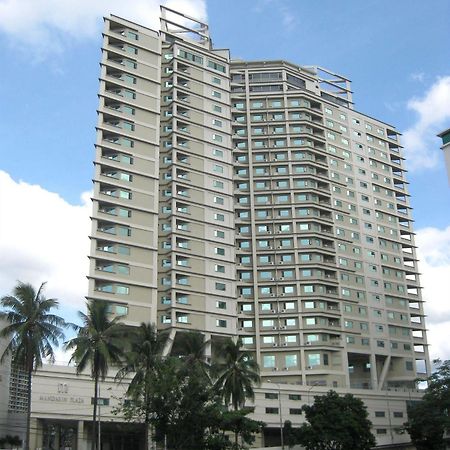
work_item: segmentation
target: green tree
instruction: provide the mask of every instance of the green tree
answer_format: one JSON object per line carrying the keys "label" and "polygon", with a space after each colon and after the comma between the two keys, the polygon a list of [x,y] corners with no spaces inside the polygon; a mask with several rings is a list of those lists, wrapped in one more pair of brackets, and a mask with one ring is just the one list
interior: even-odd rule
{"label": "green tree", "polygon": [[377,444],[371,432],[371,423],[368,419],[367,409],[362,401],[349,394],[341,397],[334,391],[329,391],[326,395],[314,397],[315,403],[311,406],[307,405],[303,406],[307,422],[300,427],[297,432],[297,443],[305,446],[307,450],[368,450]]}
{"label": "green tree", "polygon": [[231,403],[234,410],[244,407],[246,399],[254,399],[254,385],[260,384],[259,366],[250,353],[242,349],[242,342],[239,338],[235,343],[232,339],[228,339],[222,346],[221,359],[215,366],[215,370],[218,374],[215,386],[226,406]]}
{"label": "green tree", "polygon": [[51,313],[52,309],[57,309],[59,305],[57,299],[46,299],[43,294],[45,283],[41,284],[37,292],[31,284],[19,282],[13,289],[13,295],[5,296],[0,299],[0,304],[5,310],[0,313],[0,319],[6,320],[7,324],[0,332],[0,338],[11,338],[1,358],[2,363],[9,354],[12,358],[12,365],[27,372],[27,408],[26,431],[24,446],[25,450],[29,449],[31,409],[32,373],[41,366],[44,358],[54,362],[54,352],[53,347],[59,345],[59,341],[65,338],[62,329],[67,326],[64,320],[60,317]]}
{"label": "green tree", "polygon": [[446,448],[444,437],[445,431],[450,432],[450,360],[442,362],[439,359],[432,362],[437,365],[437,368],[431,376],[427,378],[428,386],[421,401],[411,402],[408,408],[408,422],[405,423],[405,428],[410,435],[412,441],[418,450],[440,450]]}
{"label": "green tree", "polygon": [[158,370],[162,363],[162,353],[165,341],[165,337],[158,333],[154,325],[147,323],[142,323],[139,327],[130,334],[130,348],[126,355],[125,366],[118,372],[117,376],[120,380],[133,373],[133,376],[127,390],[127,395],[134,403],[134,405],[138,405],[142,413],[145,426],[146,446],[149,449],[151,433],[150,427],[153,411],[151,399],[154,392],[153,386]]}
{"label": "green tree", "polygon": [[[253,443],[255,439],[255,434],[261,431],[265,423],[248,418],[247,416],[252,410],[248,408],[244,408],[239,410],[224,411],[221,418],[220,429],[224,431],[231,431],[235,436],[235,440],[234,445],[232,445],[233,450],[238,450],[246,447],[245,446]],[[242,446],[238,444],[238,437],[240,437]]]}
{"label": "green tree", "polygon": [[405,428],[408,432],[417,450],[445,450],[446,447],[444,439],[445,425],[448,418],[445,417],[436,402],[430,399],[426,399],[416,402],[411,402],[408,408],[408,421],[405,425]]}
{"label": "green tree", "polygon": [[82,326],[77,328],[79,333],[76,337],[65,343],[66,349],[74,351],[70,360],[77,364],[77,375],[90,366],[91,376],[94,381],[93,418],[92,425],[93,432],[92,441],[92,450],[97,449],[97,415],[98,394],[99,380],[104,381],[108,372],[110,365],[114,365],[119,366],[122,362],[124,355],[124,345],[125,327],[119,322],[120,316],[110,319],[107,302],[99,300],[93,300],[87,304],[87,315],[80,311],[79,315],[82,321]]}
{"label": "green tree", "polygon": [[204,334],[198,331],[189,331],[187,332],[179,332],[177,334],[172,351],[172,355],[179,357],[184,363],[184,370],[189,371],[196,367],[202,368],[203,375],[208,375],[210,367],[206,357],[206,350],[211,341],[205,339]]}
{"label": "green tree", "polygon": [[217,394],[217,389],[212,383],[208,365],[205,356],[205,348],[208,344],[201,333],[180,333],[174,344],[172,356],[162,357],[160,352],[163,345],[152,329],[147,325],[145,340],[150,341],[146,352],[142,338],[131,344],[128,361],[129,365],[119,372],[119,376],[135,372],[135,376],[128,392],[128,400],[122,402],[114,413],[121,414],[129,421],[149,422],[155,429],[155,440],[160,443],[166,443],[168,448],[174,450],[223,450],[240,447],[231,443],[226,433],[230,431],[240,436],[243,443],[251,443],[254,438],[254,433],[261,428],[260,424],[245,417],[249,411],[228,411],[222,403],[222,397]]}
{"label": "green tree", "polygon": [[[223,345],[220,353],[222,359],[214,366],[217,373],[217,379],[215,383],[215,388],[226,406],[231,404],[234,411],[237,411],[245,406],[246,399],[254,399],[254,385],[259,384],[260,380],[259,369],[258,365],[249,352],[242,350],[242,342],[239,338],[235,343],[232,339],[228,339]],[[235,447],[238,446],[239,431],[235,431]]]}

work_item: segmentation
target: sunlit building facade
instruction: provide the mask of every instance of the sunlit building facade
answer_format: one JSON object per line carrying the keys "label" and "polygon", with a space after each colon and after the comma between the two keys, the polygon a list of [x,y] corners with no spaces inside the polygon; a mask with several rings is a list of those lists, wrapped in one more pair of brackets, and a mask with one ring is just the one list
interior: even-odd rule
{"label": "sunlit building facade", "polygon": [[239,338],[259,363],[264,383],[255,403],[255,416],[275,428],[281,418],[301,423],[298,402],[331,388],[343,393],[351,391],[365,399],[373,416],[379,443],[404,442],[407,438],[393,433],[393,420],[406,416],[406,401],[416,395],[414,379],[429,374],[428,352],[410,204],[399,132],[392,126],[355,110],[349,80],[323,68],[301,66],[283,61],[233,61],[228,50],[213,48],[207,25],[163,7],[160,32],[114,16],[106,18],[103,39],[96,148],[88,299],[107,301],[111,313],[132,326],[144,321],[154,322],[175,341],[185,330],[200,330],[212,342],[207,355],[214,357],[214,343],[225,337]]}

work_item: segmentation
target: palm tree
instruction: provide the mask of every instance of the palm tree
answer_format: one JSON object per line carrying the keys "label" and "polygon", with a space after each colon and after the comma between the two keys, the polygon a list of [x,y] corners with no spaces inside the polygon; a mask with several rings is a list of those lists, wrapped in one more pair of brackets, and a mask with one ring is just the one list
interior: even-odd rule
{"label": "palm tree", "polygon": [[206,354],[206,350],[211,341],[205,339],[205,335],[198,331],[189,331],[187,332],[179,332],[175,340],[172,352],[173,355],[181,358],[184,363],[184,367],[188,372],[199,368],[206,376],[210,365],[207,360]]}
{"label": "palm tree", "polygon": [[222,347],[221,361],[217,363],[215,369],[218,375],[215,386],[226,406],[231,403],[235,411],[244,407],[246,399],[254,399],[254,393],[253,386],[260,383],[259,367],[249,352],[242,350],[242,342],[240,338],[235,342],[231,339],[227,339]]}
{"label": "palm tree", "polygon": [[127,394],[132,399],[142,399],[144,408],[144,416],[146,443],[146,447],[149,448],[150,440],[150,422],[152,410],[151,399],[152,386],[162,361],[162,355],[164,344],[164,337],[157,333],[156,327],[152,324],[146,323],[142,323],[131,335],[131,344],[126,356],[126,364],[118,373],[117,378],[122,379],[129,374],[135,373],[128,387]]}
{"label": "palm tree", "polygon": [[58,299],[46,299],[43,294],[45,283],[41,284],[37,292],[31,284],[20,282],[13,288],[13,295],[0,298],[0,305],[7,310],[0,312],[0,319],[6,320],[7,324],[0,332],[0,338],[11,338],[1,358],[1,363],[11,354],[13,367],[24,370],[27,374],[27,408],[26,431],[24,449],[29,450],[31,407],[32,373],[42,365],[43,359],[46,358],[53,363],[55,358],[53,347],[58,345],[60,340],[64,339],[62,328],[67,326],[66,322],[59,316],[50,313],[51,309],[58,308]]}
{"label": "palm tree", "polygon": [[[228,339],[223,343],[220,355],[221,361],[215,364],[214,370],[219,375],[215,383],[215,388],[224,402],[225,406],[232,405],[234,411],[236,412],[245,406],[245,399],[254,399],[254,393],[253,386],[260,383],[259,367],[249,352],[242,350],[242,342],[239,338],[235,343],[232,339]],[[239,427],[235,427],[235,441],[234,448],[238,448]]]}
{"label": "palm tree", "polygon": [[65,343],[66,350],[74,350],[70,362],[74,361],[77,365],[77,374],[79,374],[89,366],[91,371],[91,377],[94,381],[93,422],[92,450],[97,449],[97,415],[98,394],[99,380],[104,381],[108,372],[110,364],[119,365],[122,361],[124,354],[124,350],[123,337],[125,333],[125,326],[117,321],[121,318],[118,316],[112,319],[109,318],[108,307],[107,302],[99,300],[93,300],[87,304],[87,315],[80,311],[78,312],[83,324],[81,327],[77,327],[79,333],[76,337]]}

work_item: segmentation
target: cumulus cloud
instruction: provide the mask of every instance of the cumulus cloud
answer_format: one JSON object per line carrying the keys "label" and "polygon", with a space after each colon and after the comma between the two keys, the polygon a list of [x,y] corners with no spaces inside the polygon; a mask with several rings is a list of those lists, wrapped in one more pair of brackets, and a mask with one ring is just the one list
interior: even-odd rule
{"label": "cumulus cloud", "polygon": [[48,282],[45,293],[47,297],[57,297],[60,301],[60,313],[68,320],[75,320],[75,310],[83,309],[87,292],[87,284],[89,241],[91,204],[88,193],[83,193],[80,205],[71,205],[57,194],[48,191],[37,185],[32,185],[22,181],[16,182],[5,172],[0,170],[0,295],[9,294],[18,280],[31,283],[37,287],[44,281]]}
{"label": "cumulus cloud", "polygon": [[415,123],[404,132],[402,142],[405,148],[408,169],[412,170],[425,169],[431,169],[439,165],[440,148],[439,139],[435,138],[437,133],[448,127],[448,122],[450,119],[450,76],[439,78],[425,93],[421,98],[413,98],[408,103],[408,108],[416,113],[418,117]]}
{"label": "cumulus cloud", "polygon": [[449,300],[450,284],[450,225],[446,229],[441,229],[430,227],[424,228],[417,231],[416,242],[418,246],[419,268],[421,272],[421,283],[424,288],[423,295],[425,302],[425,312],[427,315],[426,324],[428,328],[428,340],[431,345],[430,350],[430,354],[432,359],[439,357],[442,359],[450,359],[450,346],[448,342],[448,331],[450,328],[450,304]]}
{"label": "cumulus cloud", "polygon": [[127,1],[119,0],[59,0],[0,0],[0,31],[10,37],[12,43],[20,46],[27,51],[31,51],[36,57],[41,58],[56,52],[61,52],[70,41],[87,39],[98,36],[101,28],[101,18],[110,14],[115,14],[155,29],[159,29],[160,4],[200,19],[206,19],[206,9],[205,0],[131,0]]}

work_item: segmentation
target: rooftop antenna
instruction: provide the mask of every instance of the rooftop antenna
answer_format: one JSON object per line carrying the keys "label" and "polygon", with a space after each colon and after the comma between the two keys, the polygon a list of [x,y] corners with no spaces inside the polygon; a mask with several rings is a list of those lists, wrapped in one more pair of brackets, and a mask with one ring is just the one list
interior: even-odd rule
{"label": "rooftop antenna", "polygon": [[[185,14],[161,5],[161,19],[160,17],[161,25],[161,32],[170,35],[181,35],[182,38],[193,41],[198,45],[202,45],[208,49],[212,49],[212,42],[209,33],[209,28],[208,24]],[[169,19],[170,15],[173,20]]]}

